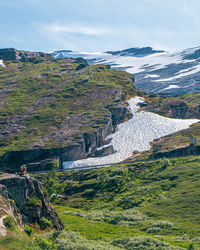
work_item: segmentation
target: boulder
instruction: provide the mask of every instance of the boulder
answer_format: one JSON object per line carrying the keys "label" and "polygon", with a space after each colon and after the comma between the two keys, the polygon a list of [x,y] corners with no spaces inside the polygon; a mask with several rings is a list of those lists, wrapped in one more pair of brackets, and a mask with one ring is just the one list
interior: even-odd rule
{"label": "boulder", "polygon": [[39,223],[40,219],[44,217],[51,221],[54,228],[58,230],[63,230],[63,224],[59,218],[54,208],[50,204],[47,196],[44,194],[38,181],[33,178],[29,178],[25,176],[21,177],[14,175],[7,175],[0,179],[1,194],[4,198],[8,200],[8,198],[14,201],[17,210],[22,216],[22,222],[23,224],[27,222],[34,223]]}

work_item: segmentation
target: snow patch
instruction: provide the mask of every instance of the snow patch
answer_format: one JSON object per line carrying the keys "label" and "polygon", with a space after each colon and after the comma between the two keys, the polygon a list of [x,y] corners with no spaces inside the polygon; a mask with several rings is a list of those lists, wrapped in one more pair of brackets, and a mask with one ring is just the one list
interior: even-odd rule
{"label": "snow patch", "polygon": [[141,112],[138,104],[145,101],[140,97],[134,97],[136,98],[131,98],[128,102],[130,112],[133,114],[133,117],[129,120],[125,122],[118,125],[115,133],[108,136],[108,139],[111,138],[111,143],[107,146],[112,145],[116,153],[103,157],[89,158],[75,161],[71,164],[68,162],[64,162],[63,165],[64,169],[71,168],[79,168],[89,166],[97,166],[107,164],[112,164],[121,162],[132,156],[133,152],[136,151],[142,152],[150,149],[150,142],[161,137],[174,133],[181,130],[189,128],[190,125],[200,122],[200,120],[194,119],[175,119],[163,117],[153,113],[142,111]]}
{"label": "snow patch", "polygon": [[143,78],[155,78],[160,77],[160,75],[154,74],[148,74]]}
{"label": "snow patch", "polygon": [[164,90],[168,90],[170,89],[181,88],[177,85],[169,85],[169,86],[163,89]]}
{"label": "snow patch", "polygon": [[5,67],[5,65],[3,61],[4,60],[0,60],[0,66]]}

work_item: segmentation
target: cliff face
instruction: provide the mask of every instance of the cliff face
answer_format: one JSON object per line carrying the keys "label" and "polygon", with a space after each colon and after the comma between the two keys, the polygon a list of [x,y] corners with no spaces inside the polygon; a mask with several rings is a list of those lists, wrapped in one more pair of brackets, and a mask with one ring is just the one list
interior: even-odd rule
{"label": "cliff face", "polygon": [[17,208],[14,203],[10,200],[9,200],[7,188],[3,185],[0,184],[0,238],[6,236],[8,232],[6,227],[4,224],[4,219],[8,218],[6,217],[11,217],[14,221],[18,222],[19,228],[22,226],[21,221],[22,223],[22,218]]}
{"label": "cliff face", "polygon": [[42,191],[38,181],[32,178],[20,177],[13,175],[4,175],[0,180],[0,198],[3,202],[0,203],[1,212],[3,208],[4,214],[0,217],[2,218],[6,216],[12,216],[22,227],[26,222],[35,223],[39,223],[40,219],[44,217],[51,221],[53,226],[58,230],[63,230],[63,225],[53,207],[49,203],[49,201]]}

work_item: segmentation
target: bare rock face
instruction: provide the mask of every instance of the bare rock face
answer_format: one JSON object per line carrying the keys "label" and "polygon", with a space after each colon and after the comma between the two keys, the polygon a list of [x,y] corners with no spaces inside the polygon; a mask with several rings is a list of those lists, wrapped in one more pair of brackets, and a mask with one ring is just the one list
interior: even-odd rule
{"label": "bare rock face", "polygon": [[13,201],[9,199],[8,192],[6,186],[0,184],[0,238],[4,237],[6,236],[8,232],[6,227],[4,224],[4,219],[8,217],[12,217],[11,218],[18,223],[19,228],[21,229],[23,228],[22,221],[22,217],[14,202]]}
{"label": "bare rock face", "polygon": [[13,214],[17,213],[14,210],[17,210],[22,216],[22,224],[27,222],[34,223],[38,222],[43,217],[44,217],[51,221],[53,225],[57,230],[63,230],[63,225],[57,214],[54,209],[49,203],[48,198],[44,194],[41,189],[41,187],[38,181],[32,178],[23,177],[19,177],[15,175],[9,175],[0,179],[0,186],[2,191],[0,192],[4,200],[6,199],[8,202],[8,198],[15,201],[14,202],[17,207],[13,210]]}
{"label": "bare rock face", "polygon": [[127,114],[127,109],[123,103],[124,102],[119,101],[121,102],[116,103],[110,110],[112,114],[112,117],[113,127],[116,128],[116,126],[122,122],[125,118]]}

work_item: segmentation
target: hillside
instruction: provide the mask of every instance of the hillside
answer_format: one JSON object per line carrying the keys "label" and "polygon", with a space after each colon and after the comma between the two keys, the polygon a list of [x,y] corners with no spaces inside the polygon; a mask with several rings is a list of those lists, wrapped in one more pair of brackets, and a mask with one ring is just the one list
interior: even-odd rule
{"label": "hillside", "polygon": [[199,168],[200,160],[199,156],[190,156],[181,158],[163,159],[152,161],[119,164],[105,168],[60,173],[38,174],[33,176],[40,180],[44,185],[43,189],[51,195],[51,200],[55,205],[57,211],[64,224],[64,229],[62,232],[46,230],[41,232],[34,224],[29,224],[33,229],[33,233],[28,237],[24,236],[15,230],[8,238],[0,239],[0,244],[3,249],[32,249],[109,249],[137,249],[141,250],[146,249],[150,250],[157,249],[163,250],[168,249],[178,249],[176,250],[192,249],[196,250],[200,249],[199,230],[199,220],[200,216],[199,211]]}
{"label": "hillside", "polygon": [[52,175],[48,174],[38,175],[34,176],[39,179],[49,191],[58,190],[58,186],[62,187],[61,198],[54,199],[57,211],[64,223],[64,231],[53,238],[53,232],[38,236],[37,246],[54,246],[56,250],[62,247],[65,249],[75,249],[79,247],[86,249],[137,249],[141,250],[146,249],[158,249],[162,250],[167,249],[200,249],[199,232],[199,190],[198,186],[200,157],[185,157],[183,158],[164,159],[160,160],[122,164],[105,168],[89,170],[65,172],[56,176],[54,186],[50,186]]}
{"label": "hillside", "polygon": [[[199,188],[198,188],[200,156],[200,102],[199,93],[174,96],[144,93],[134,86],[134,77],[129,73],[114,70],[104,64],[90,65],[82,58],[63,58],[55,60],[46,54],[23,52],[11,49],[11,58],[5,56],[0,67],[0,140],[0,171],[17,172],[21,164],[27,163],[29,172],[54,168],[47,174],[33,174],[43,184],[42,188],[35,179],[13,175],[0,174],[1,211],[0,232],[1,236],[0,245],[2,249],[109,249],[113,250],[126,249],[161,249],[200,249],[199,232]],[[74,163],[74,168],[96,165],[116,163],[116,165],[97,169],[57,172],[58,163],[68,170]],[[62,232],[53,230],[53,226],[60,231],[63,222],[65,228]],[[56,211],[48,202],[48,195]],[[150,54],[162,53],[150,50]],[[62,223],[57,216],[57,211]]]}
{"label": "hillside", "polygon": [[[155,140],[167,135],[189,128],[185,134],[187,138],[180,137],[181,142],[173,140],[175,148],[185,147],[192,137],[198,138],[199,124],[193,125],[190,129],[189,126],[199,121],[194,118],[200,118],[198,93],[194,95],[189,94],[175,97],[164,95],[145,94],[133,85],[134,77],[126,72],[113,70],[108,66],[99,64],[89,65],[83,58],[63,58],[55,60],[48,54],[37,52],[29,52],[12,49],[2,49],[0,54],[4,63],[0,69],[0,94],[1,98],[0,109],[0,161],[1,169],[10,172],[16,172],[21,164],[28,164],[28,171],[45,170],[50,169],[53,161],[59,161],[60,167],[68,168],[76,161],[74,165],[78,167],[92,165],[100,165],[120,162],[131,157],[132,153],[134,158],[138,156],[138,152],[150,149],[149,143]],[[141,155],[140,159],[152,158],[152,150],[156,149],[159,154],[161,146],[153,146],[151,150]],[[135,96],[140,96],[145,99],[139,104],[134,101]],[[153,114],[154,113],[171,118],[185,119],[181,120],[169,119]],[[161,53],[148,48],[152,54]],[[164,142],[165,148],[169,148],[169,143]],[[131,53],[143,53],[136,50]],[[195,150],[194,154],[198,154],[199,149]],[[119,123],[122,124],[115,130]],[[193,118],[195,120],[184,120]],[[88,161],[84,160],[89,157]]]}
{"label": "hillside", "polygon": [[[55,60],[47,58],[39,57],[30,62],[14,61],[4,61],[5,67],[0,68],[0,93],[1,97],[0,110],[0,154],[2,161],[2,165],[20,164],[24,161],[28,163],[34,158],[36,162],[50,158],[54,158],[58,157],[62,154],[64,158],[71,160],[86,156],[88,148],[92,142],[92,153],[95,153],[96,148],[102,146],[107,135],[112,133],[117,124],[125,119],[128,114],[123,101],[131,95],[138,93],[133,84],[133,75],[118,71],[116,72],[103,65],[89,66],[84,59],[65,59]],[[97,136],[96,141],[91,142],[89,133],[94,132]]]}

